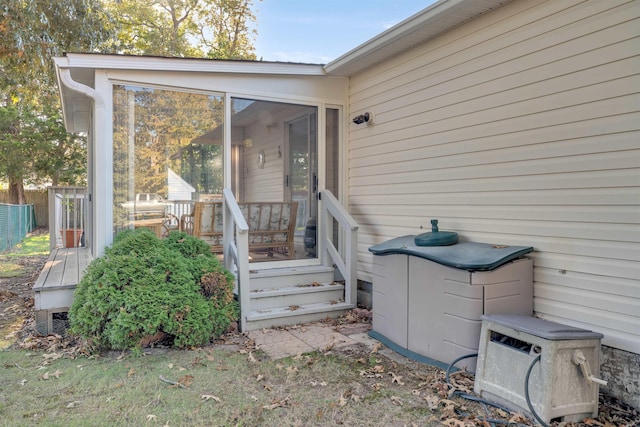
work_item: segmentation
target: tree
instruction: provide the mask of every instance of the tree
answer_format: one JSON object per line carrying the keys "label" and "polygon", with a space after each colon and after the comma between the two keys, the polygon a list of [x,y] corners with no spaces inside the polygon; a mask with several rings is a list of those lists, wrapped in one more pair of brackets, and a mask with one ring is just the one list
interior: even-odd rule
{"label": "tree", "polygon": [[82,184],[86,175],[85,138],[67,133],[65,129],[59,112],[55,111],[36,112],[33,107],[27,106],[10,105],[0,107],[0,176],[4,176],[8,180],[11,203],[24,204],[24,183],[33,184],[42,184],[49,180],[54,186],[61,182],[76,185]]}
{"label": "tree", "polygon": [[23,184],[26,180],[47,180],[54,183],[76,184],[84,169],[78,166],[78,158],[84,158],[84,139],[65,134],[61,118],[52,58],[69,51],[212,58],[255,59],[252,37],[255,33],[248,26],[256,18],[251,11],[252,0],[3,0],[0,10],[0,102],[3,135],[0,158],[11,159],[11,166],[0,166],[0,179],[9,180],[13,203],[24,201]]}
{"label": "tree", "polygon": [[56,88],[52,57],[61,55],[67,51],[81,51],[90,52],[101,51],[113,36],[114,25],[107,14],[103,11],[100,0],[3,0],[0,19],[0,92],[3,96],[0,100],[7,106],[8,97],[12,102],[36,105],[48,102],[56,96]]}
{"label": "tree", "polygon": [[126,1],[116,0],[105,0],[105,6],[116,19],[118,26],[118,44],[114,47],[118,52],[131,54],[180,57],[206,57],[220,59],[256,59],[251,37],[256,34],[248,25],[256,19],[251,9],[254,0],[130,0]]}
{"label": "tree", "polygon": [[45,181],[74,183],[83,178],[84,164],[84,139],[66,133],[60,115],[52,57],[61,55],[66,51],[98,51],[112,36],[114,26],[98,0],[4,0],[0,10],[0,118],[0,177],[8,180],[11,203],[24,203],[23,183]]}
{"label": "tree", "polygon": [[[257,31],[249,29],[249,24],[257,19],[251,10],[252,0],[219,0],[214,7],[207,9],[208,13],[202,16],[199,28],[200,32],[201,42],[207,51],[207,57],[217,59],[256,59],[251,38],[255,35]],[[208,37],[209,33],[213,37]]]}

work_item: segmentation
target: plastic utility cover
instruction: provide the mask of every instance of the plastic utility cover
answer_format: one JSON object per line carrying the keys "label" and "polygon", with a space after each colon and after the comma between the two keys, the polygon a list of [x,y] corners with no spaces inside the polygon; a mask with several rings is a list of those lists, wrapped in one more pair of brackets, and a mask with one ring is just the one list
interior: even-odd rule
{"label": "plastic utility cover", "polygon": [[528,316],[499,314],[493,315],[483,315],[481,319],[486,320],[517,331],[522,332],[548,340],[554,341],[561,340],[574,340],[597,339],[602,339],[603,335],[599,333],[583,329]]}
{"label": "plastic utility cover", "polygon": [[436,262],[443,265],[469,271],[489,271],[497,268],[532,251],[533,247],[498,245],[482,243],[463,242],[447,246],[421,246],[415,245],[415,235],[405,235],[370,247],[369,251],[376,255],[404,254],[415,256]]}

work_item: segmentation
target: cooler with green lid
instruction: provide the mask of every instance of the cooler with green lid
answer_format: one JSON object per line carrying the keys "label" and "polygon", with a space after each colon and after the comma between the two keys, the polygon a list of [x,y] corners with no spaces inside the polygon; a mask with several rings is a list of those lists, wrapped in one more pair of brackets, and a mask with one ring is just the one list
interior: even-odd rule
{"label": "cooler with green lid", "polygon": [[[402,236],[370,247],[369,251],[373,253],[373,326],[370,335],[409,357],[437,365],[444,366],[460,356],[478,351],[482,314],[518,314],[531,315],[533,311],[533,261],[524,256],[532,251],[532,247],[470,242],[459,242],[455,233],[455,244],[452,232],[444,232],[448,234],[414,235]],[[464,362],[469,370],[475,370],[475,358]],[[433,243],[439,241],[443,245],[419,245],[415,243]],[[443,233],[436,229],[431,233]]]}

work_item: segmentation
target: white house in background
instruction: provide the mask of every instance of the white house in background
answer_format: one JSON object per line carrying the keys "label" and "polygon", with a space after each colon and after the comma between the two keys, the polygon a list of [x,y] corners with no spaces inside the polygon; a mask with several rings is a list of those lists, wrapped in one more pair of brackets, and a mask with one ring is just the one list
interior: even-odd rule
{"label": "white house in background", "polygon": [[[269,200],[304,200],[308,208],[301,225],[317,217],[319,236],[326,225],[316,193],[331,190],[359,225],[356,277],[363,283],[373,281],[370,246],[401,235],[416,234],[433,218],[439,218],[441,227],[458,232],[462,240],[534,246],[534,308],[536,316],[604,333],[602,375],[609,380],[608,390],[640,408],[640,94],[640,1],[441,0],[324,66],[283,63],[245,62],[71,54],[55,59],[67,129],[91,132],[89,192],[94,195],[90,212],[93,227],[88,241],[97,256],[121,226],[114,205],[124,184],[139,171],[126,162],[126,151],[138,147],[128,125],[164,98],[181,98],[210,128],[198,127],[193,134],[217,131],[219,136],[189,152],[187,142],[162,147],[182,147],[183,171],[198,169],[218,147],[222,147],[224,184],[240,200],[260,194]],[[286,267],[325,263],[325,253],[320,246],[317,258],[285,261]],[[115,167],[95,168],[98,162]]]}
{"label": "white house in background", "polygon": [[168,174],[167,182],[168,184],[168,190],[167,199],[179,201],[180,200],[190,200],[193,196],[196,191],[196,189],[184,179],[171,169],[169,168],[167,172]]}

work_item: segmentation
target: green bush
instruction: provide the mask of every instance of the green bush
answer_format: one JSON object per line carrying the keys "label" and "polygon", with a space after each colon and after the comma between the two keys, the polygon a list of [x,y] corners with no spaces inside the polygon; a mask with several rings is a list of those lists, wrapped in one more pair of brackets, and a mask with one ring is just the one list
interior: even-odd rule
{"label": "green bush", "polygon": [[[101,348],[114,349],[134,349],[139,347],[143,338],[160,333],[168,334],[172,338],[174,347],[185,347],[205,344],[228,329],[231,322],[237,318],[239,308],[233,298],[233,278],[211,254],[206,243],[180,232],[172,232],[167,239],[160,240],[148,229],[120,232],[111,247],[106,249],[104,256],[93,261],[76,289],[69,317],[72,332],[85,338]],[[211,277],[218,278],[215,294],[211,294],[205,289],[210,287]]]}

